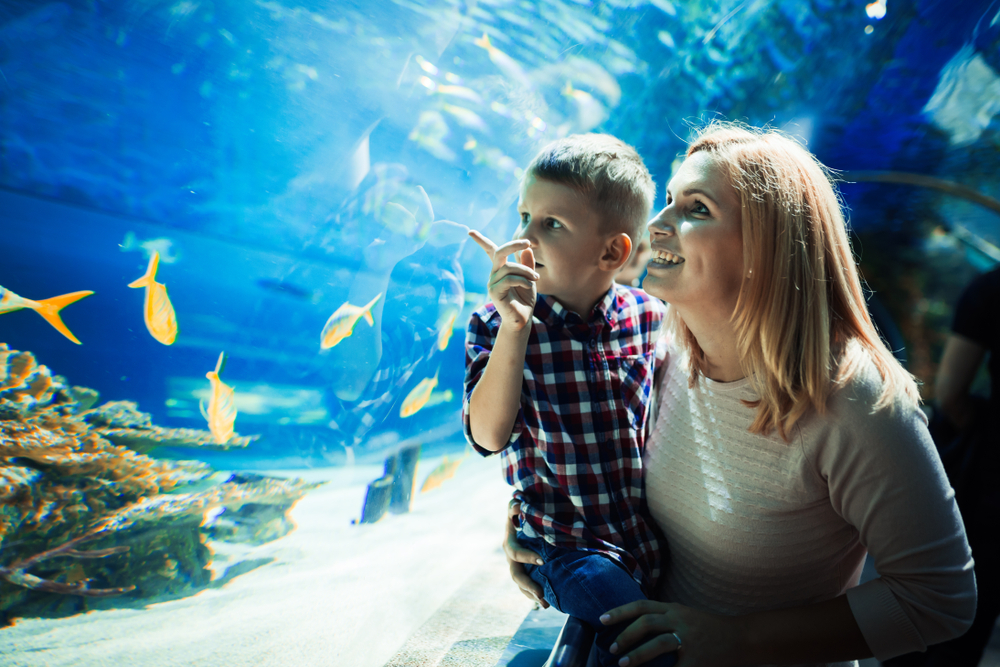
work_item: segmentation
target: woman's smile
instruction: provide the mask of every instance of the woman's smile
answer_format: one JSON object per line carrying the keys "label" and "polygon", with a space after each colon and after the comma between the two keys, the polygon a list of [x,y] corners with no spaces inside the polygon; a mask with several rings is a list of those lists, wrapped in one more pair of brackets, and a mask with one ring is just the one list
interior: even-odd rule
{"label": "woman's smile", "polygon": [[677,266],[685,262],[684,258],[665,250],[653,249],[648,266],[652,268],[668,268]]}

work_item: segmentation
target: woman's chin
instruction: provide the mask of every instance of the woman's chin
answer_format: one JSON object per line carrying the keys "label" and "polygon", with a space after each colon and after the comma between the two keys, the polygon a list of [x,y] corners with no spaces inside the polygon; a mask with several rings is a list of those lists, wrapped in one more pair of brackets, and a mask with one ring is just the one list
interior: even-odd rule
{"label": "woman's chin", "polygon": [[642,285],[643,290],[649,294],[658,298],[666,300],[671,290],[671,286],[674,282],[672,272],[672,270],[656,269],[650,267],[647,272]]}

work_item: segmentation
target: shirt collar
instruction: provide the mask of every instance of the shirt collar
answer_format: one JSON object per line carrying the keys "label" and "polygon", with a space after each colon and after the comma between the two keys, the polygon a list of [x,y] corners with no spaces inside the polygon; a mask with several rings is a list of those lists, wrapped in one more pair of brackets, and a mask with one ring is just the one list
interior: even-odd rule
{"label": "shirt collar", "polygon": [[585,322],[578,314],[568,310],[556,299],[550,295],[538,294],[534,311],[534,316],[549,326],[579,325],[593,325],[602,319],[612,326],[617,325],[617,314],[620,309],[620,297],[617,292],[616,285],[612,285],[604,296],[595,306],[589,317]]}

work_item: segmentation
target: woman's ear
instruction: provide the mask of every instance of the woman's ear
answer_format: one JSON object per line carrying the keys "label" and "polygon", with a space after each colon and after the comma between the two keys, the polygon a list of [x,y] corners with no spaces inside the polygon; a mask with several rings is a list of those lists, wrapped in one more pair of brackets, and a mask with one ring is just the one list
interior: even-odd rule
{"label": "woman's ear", "polygon": [[620,269],[627,263],[632,251],[632,241],[628,234],[623,232],[615,235],[609,238],[606,243],[604,251],[600,260],[600,265],[603,270],[616,272]]}

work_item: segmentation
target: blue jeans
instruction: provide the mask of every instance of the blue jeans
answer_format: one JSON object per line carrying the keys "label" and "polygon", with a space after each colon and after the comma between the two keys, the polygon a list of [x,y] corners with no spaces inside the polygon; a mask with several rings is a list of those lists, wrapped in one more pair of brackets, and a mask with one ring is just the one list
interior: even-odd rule
{"label": "blue jeans", "polygon": [[[561,612],[576,617],[593,628],[596,634],[594,649],[599,667],[616,667],[624,652],[610,654],[609,647],[633,620],[610,626],[603,625],[599,617],[613,608],[635,601],[648,599],[639,585],[622,566],[602,554],[554,547],[542,539],[528,537],[519,531],[517,537],[519,544],[538,553],[544,561],[543,565],[525,565],[530,577],[541,586],[546,601]],[[676,662],[676,653],[656,657],[647,664],[651,667],[672,667]]]}

